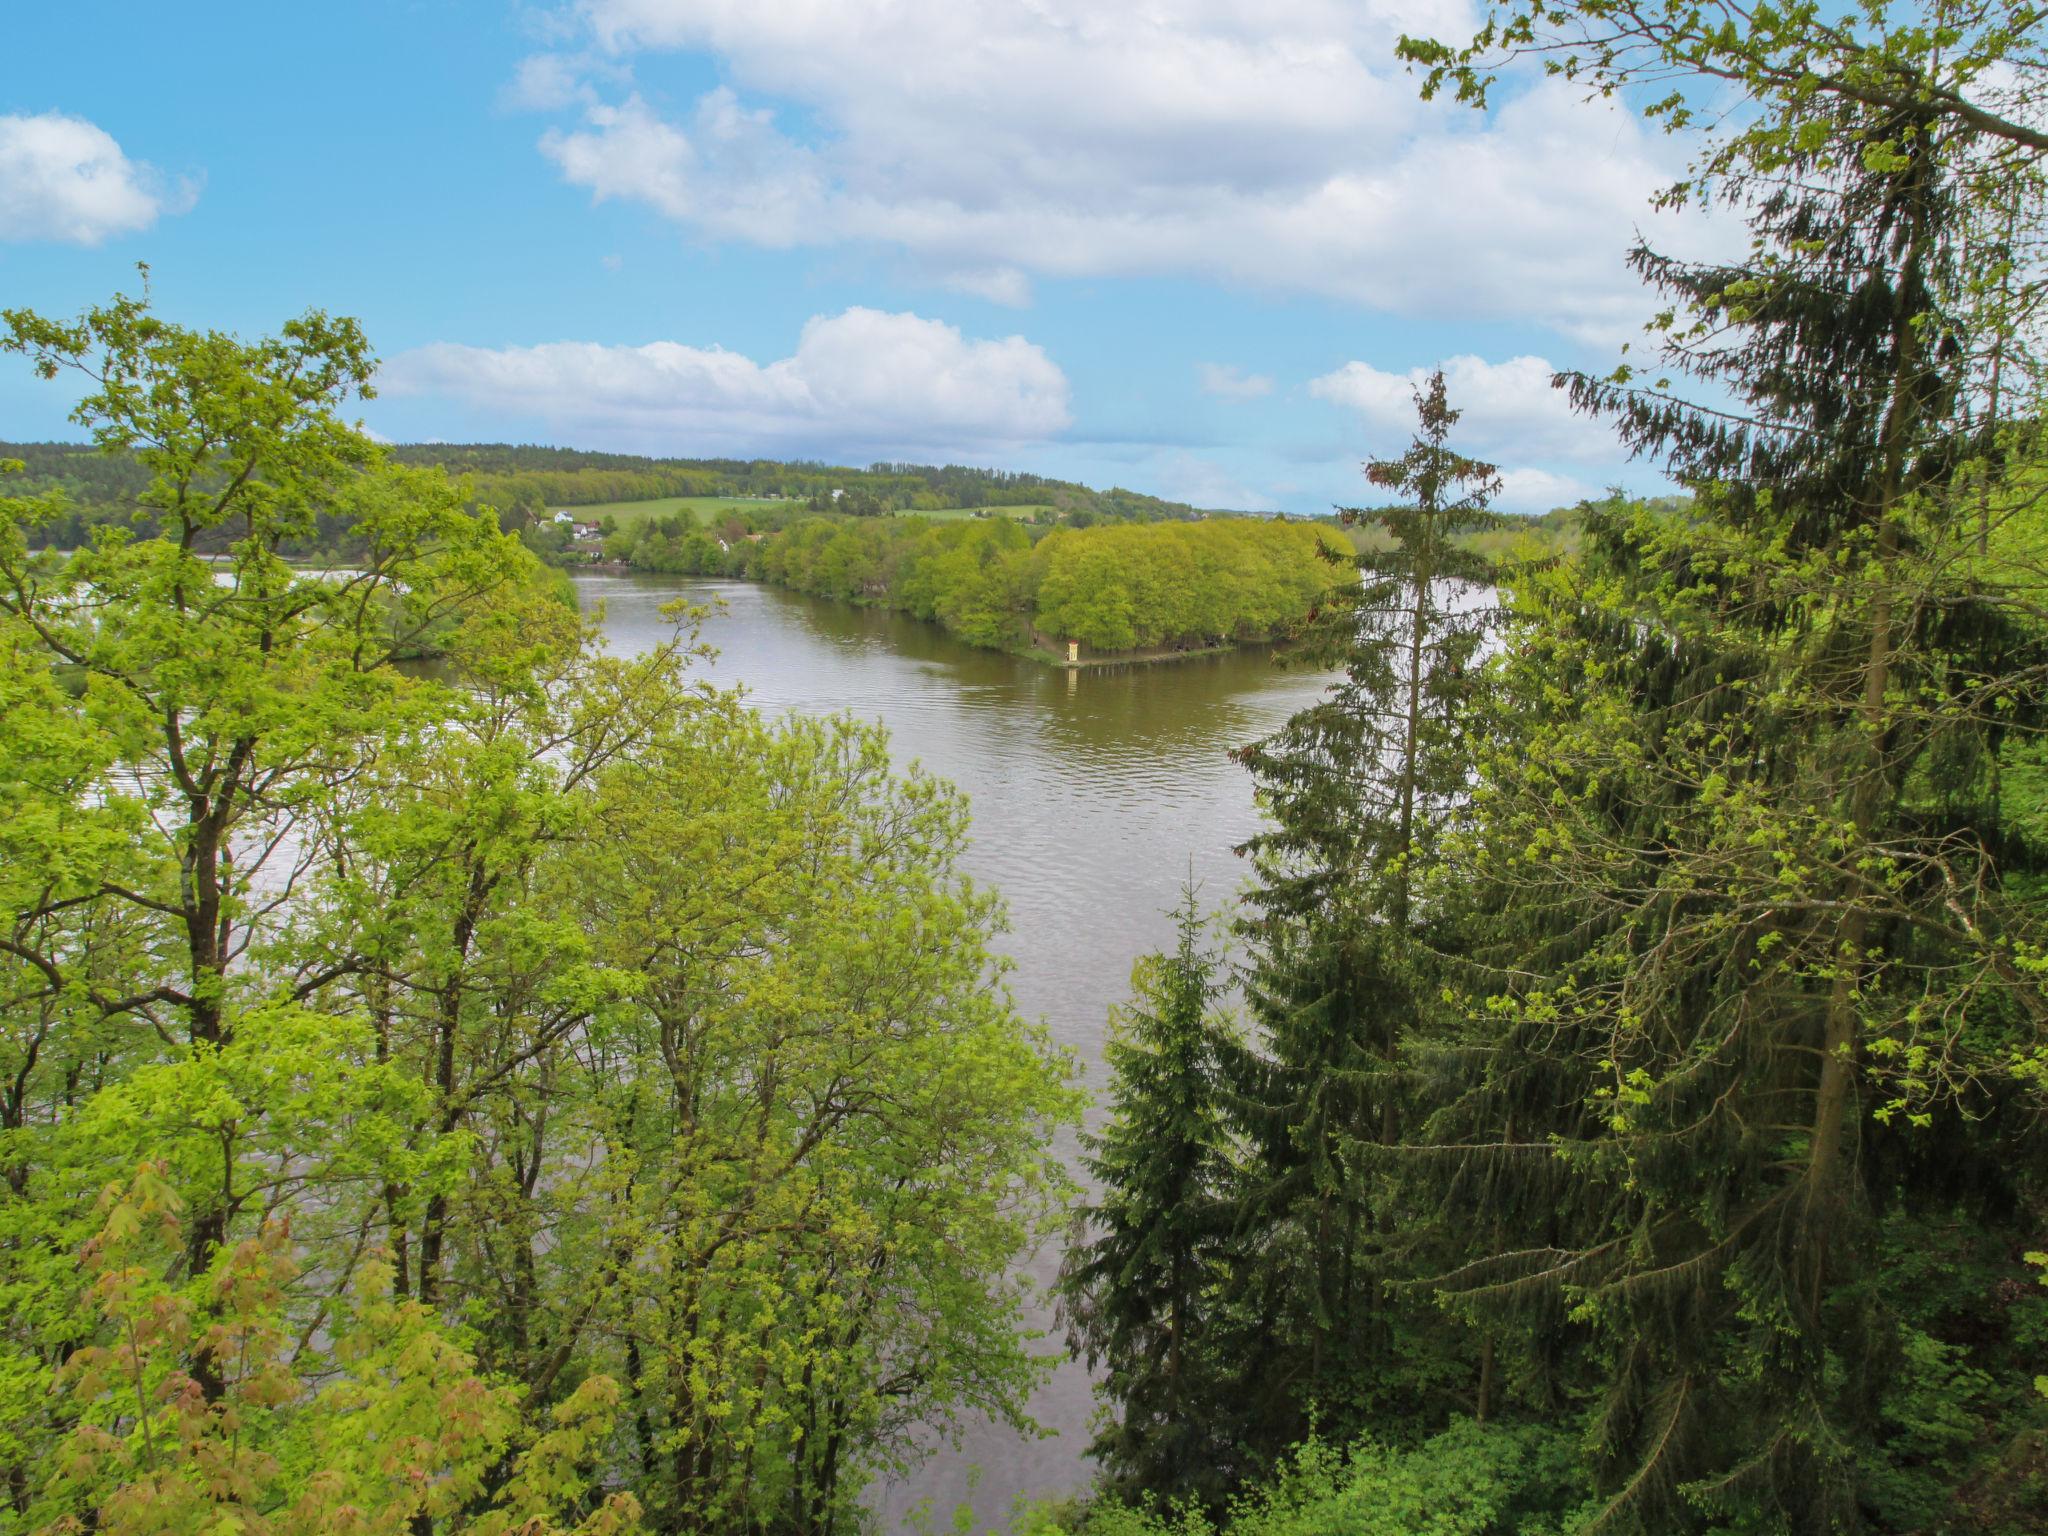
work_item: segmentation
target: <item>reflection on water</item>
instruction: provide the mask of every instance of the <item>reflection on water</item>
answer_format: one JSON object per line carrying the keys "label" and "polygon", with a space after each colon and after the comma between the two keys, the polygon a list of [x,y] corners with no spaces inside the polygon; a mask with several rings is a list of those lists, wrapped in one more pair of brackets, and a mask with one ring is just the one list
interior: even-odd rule
{"label": "reflection on water", "polygon": [[[669,633],[658,609],[678,597],[721,606],[703,632],[720,653],[709,676],[745,686],[755,704],[772,713],[848,711],[888,726],[894,756],[951,780],[971,797],[974,833],[966,871],[1006,897],[1013,929],[999,945],[1016,962],[1011,984],[1019,1005],[1086,1062],[1096,1089],[1106,1005],[1124,996],[1133,959],[1172,940],[1168,911],[1190,863],[1210,905],[1230,897],[1245,875],[1230,849],[1257,828],[1248,779],[1226,753],[1268,731],[1318,694],[1325,677],[1277,669],[1265,653],[1233,653],[1164,665],[1069,672],[963,645],[917,620],[748,583],[596,574],[576,578],[586,611],[602,602],[608,643],[624,653],[645,649]],[[1067,1493],[1087,1481],[1081,1456],[1092,1402],[1085,1371],[1068,1362],[1034,1401],[1034,1413],[1055,1435],[1030,1441],[995,1426],[971,1425],[958,1452],[947,1448],[878,1502],[892,1533],[915,1503],[929,1497],[942,1525],[954,1504],[971,1500],[984,1522],[1000,1520],[1017,1496]],[[1044,1280],[1057,1268],[1057,1255],[1042,1254],[1032,1270]]]}

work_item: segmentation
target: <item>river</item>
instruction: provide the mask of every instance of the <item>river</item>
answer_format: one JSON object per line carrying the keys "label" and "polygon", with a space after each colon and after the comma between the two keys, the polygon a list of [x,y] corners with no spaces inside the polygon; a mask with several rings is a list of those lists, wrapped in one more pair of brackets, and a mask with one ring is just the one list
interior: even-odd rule
{"label": "river", "polygon": [[[916,762],[967,792],[974,825],[965,870],[1006,898],[1012,927],[997,946],[1016,963],[1011,983],[1018,1005],[1087,1063],[1091,1090],[1102,1092],[1101,1048],[1107,1005],[1124,997],[1134,958],[1172,942],[1169,912],[1191,863],[1205,906],[1230,901],[1246,874],[1230,850],[1258,827],[1247,774],[1227,758],[1228,749],[1261,736],[1317,695],[1327,678],[1278,668],[1264,651],[1229,653],[1160,665],[1069,672],[964,645],[916,619],[749,583],[588,573],[575,578],[586,613],[602,603],[607,642],[622,654],[643,651],[670,632],[658,609],[679,596],[717,607],[703,634],[720,651],[707,676],[746,688],[754,704],[771,713],[849,711],[887,726],[898,763]],[[960,1503],[973,1505],[981,1528],[1003,1522],[1017,1499],[1073,1492],[1089,1480],[1083,1456],[1093,1401],[1086,1370],[1067,1360],[1033,1399],[1032,1414],[1051,1433],[1035,1440],[990,1423],[969,1424],[957,1449],[944,1445],[911,1477],[878,1490],[877,1505],[889,1536],[926,1500],[940,1530]],[[1057,1269],[1058,1254],[1043,1252],[1030,1268],[1042,1282]],[[1067,1137],[1056,1150],[1072,1165],[1079,1148]]]}

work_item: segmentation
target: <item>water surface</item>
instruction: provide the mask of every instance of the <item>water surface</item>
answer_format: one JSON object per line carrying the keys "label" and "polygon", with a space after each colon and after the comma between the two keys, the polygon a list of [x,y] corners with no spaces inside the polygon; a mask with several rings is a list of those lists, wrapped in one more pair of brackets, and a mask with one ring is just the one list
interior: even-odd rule
{"label": "water surface", "polygon": [[[678,597],[720,605],[703,634],[721,653],[708,671],[713,681],[742,684],[768,713],[849,711],[887,726],[898,763],[916,761],[968,793],[974,821],[966,872],[1005,896],[1013,929],[997,945],[1016,962],[1011,984],[1019,1006],[1088,1064],[1090,1088],[1102,1090],[1100,1057],[1107,1005],[1124,997],[1133,959],[1173,941],[1168,915],[1191,864],[1207,905],[1228,901],[1246,874],[1230,850],[1258,827],[1247,776],[1226,754],[1265,733],[1319,693],[1324,676],[1278,669],[1266,652],[1239,652],[1160,665],[1069,672],[963,645],[920,621],[750,583],[589,573],[576,578],[586,611],[602,602],[608,642],[624,653],[646,649],[670,633],[658,608]],[[958,1450],[944,1446],[913,1477],[879,1491],[885,1531],[901,1530],[906,1513],[928,1498],[942,1530],[957,1503],[972,1503],[983,1524],[999,1523],[1019,1496],[1058,1495],[1085,1485],[1090,1467],[1081,1457],[1093,1404],[1086,1371],[1068,1361],[1033,1400],[1033,1414],[1052,1434],[1035,1440],[987,1423],[970,1424]],[[1058,1254],[1041,1254],[1031,1271],[1044,1281],[1057,1269]],[[1077,1149],[1069,1137],[1056,1149],[1072,1165]]]}

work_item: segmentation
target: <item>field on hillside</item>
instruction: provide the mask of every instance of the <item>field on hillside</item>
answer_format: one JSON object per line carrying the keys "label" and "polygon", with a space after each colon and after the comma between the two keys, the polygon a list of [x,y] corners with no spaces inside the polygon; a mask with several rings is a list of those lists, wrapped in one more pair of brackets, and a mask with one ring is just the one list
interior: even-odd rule
{"label": "field on hillside", "polygon": [[[702,525],[730,511],[773,509],[801,510],[798,502],[766,498],[696,496],[664,498],[562,507],[579,521],[598,522],[609,516],[623,529],[648,520],[687,511]],[[1024,520],[1050,516],[1057,510],[1049,505],[979,508],[959,507],[898,514],[944,521],[971,519],[982,512]]]}
{"label": "field on hillside", "polygon": [[729,511],[787,507],[793,503],[770,498],[692,496],[571,506],[551,510],[567,510],[579,521],[597,522],[610,516],[622,527],[682,511],[690,512],[700,523]]}
{"label": "field on hillside", "polygon": [[978,508],[960,507],[898,513],[894,515],[922,517],[936,521],[949,521],[970,519],[982,513],[1028,521],[1044,520],[1044,515],[1055,514],[1057,509],[1049,505],[1028,505]]}

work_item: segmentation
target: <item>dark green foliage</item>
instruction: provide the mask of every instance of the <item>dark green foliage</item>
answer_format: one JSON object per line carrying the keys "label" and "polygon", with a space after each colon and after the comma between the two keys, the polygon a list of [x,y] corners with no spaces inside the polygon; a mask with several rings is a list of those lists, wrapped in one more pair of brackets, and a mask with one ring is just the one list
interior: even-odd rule
{"label": "dark green foliage", "polygon": [[[1474,950],[1492,966],[1489,1007],[1463,1043],[1466,1089],[1435,1116],[1430,1140],[1476,1231],[1501,1234],[1446,1279],[1461,1314],[1518,1340],[1519,1374],[1531,1396],[1586,1404],[1609,1529],[1833,1532],[1953,1528],[1985,1470],[2035,1433],[2011,1309],[1994,1304],[2042,1210],[2039,1110],[2023,1072],[2038,1048],[2045,1001],[2034,969],[2044,914],[2018,894],[2047,851],[2019,834],[1998,765],[2041,729],[2039,571],[1976,557],[1975,509],[1960,472],[1980,447],[1962,409],[1977,348],[1954,299],[1964,214],[1955,146],[1934,116],[1840,107],[1853,157],[1829,145],[1745,180],[1759,242],[1742,266],[1694,269],[1638,251],[1637,265],[1676,301],[1671,361],[1733,394],[1739,410],[1698,411],[1629,379],[1571,381],[1576,395],[1699,489],[1689,518],[1618,507],[1588,516],[1582,564],[1522,581],[1497,676],[1499,726],[1479,761],[1475,827],[1444,879],[1475,906]],[[1961,1308],[1912,1276],[1901,1241],[1946,1235],[1989,1260],[1975,1304]]]}
{"label": "dark green foliage", "polygon": [[1339,1440],[1426,1435],[1468,1408],[1488,1446],[1551,1426],[1577,1441],[1594,1504],[1559,1498],[1520,1520],[1644,1535],[2036,1530],[2048,1519],[2048,1406],[2032,1387],[2045,1357],[2041,1296],[2024,1259],[2048,1217],[2041,1091],[2048,1078],[2048,819],[2042,816],[2048,609],[2035,419],[1991,409],[2011,313],[1986,304],[1967,254],[1984,235],[1986,150],[1931,91],[1917,103],[1799,99],[1805,130],[1715,162],[1719,184],[1754,219],[1755,247],[1741,263],[1697,268],[1638,251],[1635,264],[1672,301],[1666,360],[1723,402],[1700,410],[1630,374],[1559,380],[1689,486],[1686,503],[1584,508],[1574,558],[1506,571],[1498,646],[1482,661],[1479,624],[1430,598],[1472,552],[1453,482],[1487,475],[1446,455],[1443,401],[1424,399],[1422,439],[1373,478],[1416,499],[1372,536],[1355,610],[1325,615],[1318,654],[1346,667],[1331,697],[1246,754],[1271,813],[1249,920],[1252,1041],[1220,1050],[1225,1111],[1242,1147],[1228,1275],[1208,1311],[1217,1397],[1204,1422],[1258,1467],[1318,1420]]}
{"label": "dark green foliage", "polygon": [[1250,1150],[1237,1198],[1235,1256],[1238,1325],[1233,1342],[1246,1439],[1268,1458],[1319,1421],[1342,1439],[1364,1431],[1409,1433],[1458,1406],[1472,1376],[1425,1298],[1396,1301],[1389,1287],[1412,1269],[1425,1229],[1407,1219],[1379,1154],[1400,1141],[1417,1102],[1406,1045],[1436,1008],[1439,927],[1415,896],[1469,774],[1464,721],[1484,630],[1486,561],[1457,544],[1457,535],[1487,526],[1494,471],[1449,449],[1450,410],[1439,373],[1417,397],[1421,434],[1402,458],[1372,463],[1369,478],[1414,503],[1350,516],[1377,529],[1383,541],[1359,556],[1360,582],[1328,605],[1306,647],[1313,660],[1344,669],[1326,697],[1243,754],[1273,825],[1251,844],[1259,877],[1242,930],[1254,948],[1245,984],[1258,1036],[1225,1056],[1231,1116]]}
{"label": "dark green foliage", "polygon": [[[1125,1417],[1099,1445],[1119,1488],[1194,1497],[1214,1509],[1228,1480],[1266,1467],[1319,1426],[1342,1442],[1367,1432],[1405,1441],[1461,1410],[1486,1412],[1478,1344],[1437,1312],[1425,1291],[1398,1290],[1436,1239],[1428,1224],[1411,1221],[1383,1155],[1400,1141],[1419,1097],[1404,1051],[1440,991],[1439,922],[1416,895],[1462,793],[1471,757],[1463,736],[1486,623],[1478,587],[1490,567],[1455,540],[1488,526],[1493,469],[1456,455],[1445,442],[1454,419],[1438,376],[1417,400],[1423,431],[1405,457],[1373,465],[1375,483],[1414,499],[1414,506],[1349,515],[1379,535],[1356,561],[1360,580],[1333,583],[1300,647],[1312,661],[1343,669],[1326,697],[1242,755],[1272,823],[1249,847],[1259,877],[1240,927],[1252,950],[1243,980],[1255,1037],[1208,1036],[1220,1087],[1203,1101],[1202,1148],[1225,1138],[1234,1155],[1199,1209],[1207,1285],[1186,1307],[1199,1326],[1172,1391],[1189,1423],[1162,1435],[1156,1384],[1102,1349],[1103,1327],[1081,1339],[1113,1363],[1104,1387]],[[1156,1209],[1165,1197],[1135,1135],[1128,1154],[1099,1162],[1107,1209]],[[1159,1315],[1157,1296],[1111,1292],[1113,1249],[1092,1249],[1084,1271],[1094,1318]],[[1323,556],[1338,568],[1353,563],[1325,544]]]}
{"label": "dark green foliage", "polygon": [[1111,1072],[1110,1122],[1101,1134],[1087,1138],[1086,1168],[1102,1189],[1100,1200],[1077,1211],[1074,1238],[1058,1281],[1061,1310],[1074,1348],[1102,1373],[1102,1384],[1122,1410],[1097,1436],[1090,1453],[1104,1465],[1108,1487],[1124,1497],[1151,1494],[1213,1501],[1229,1488],[1234,1471],[1230,1447],[1217,1441],[1207,1409],[1216,1390],[1207,1327],[1228,1223],[1224,1202],[1231,1164],[1228,1135],[1217,1106],[1216,1046],[1229,1025],[1214,1011],[1223,976],[1223,958],[1204,945],[1204,921],[1191,883],[1175,913],[1179,939],[1174,953],[1144,957],[1134,970],[1131,1002],[1114,1012],[1105,1057]]}

